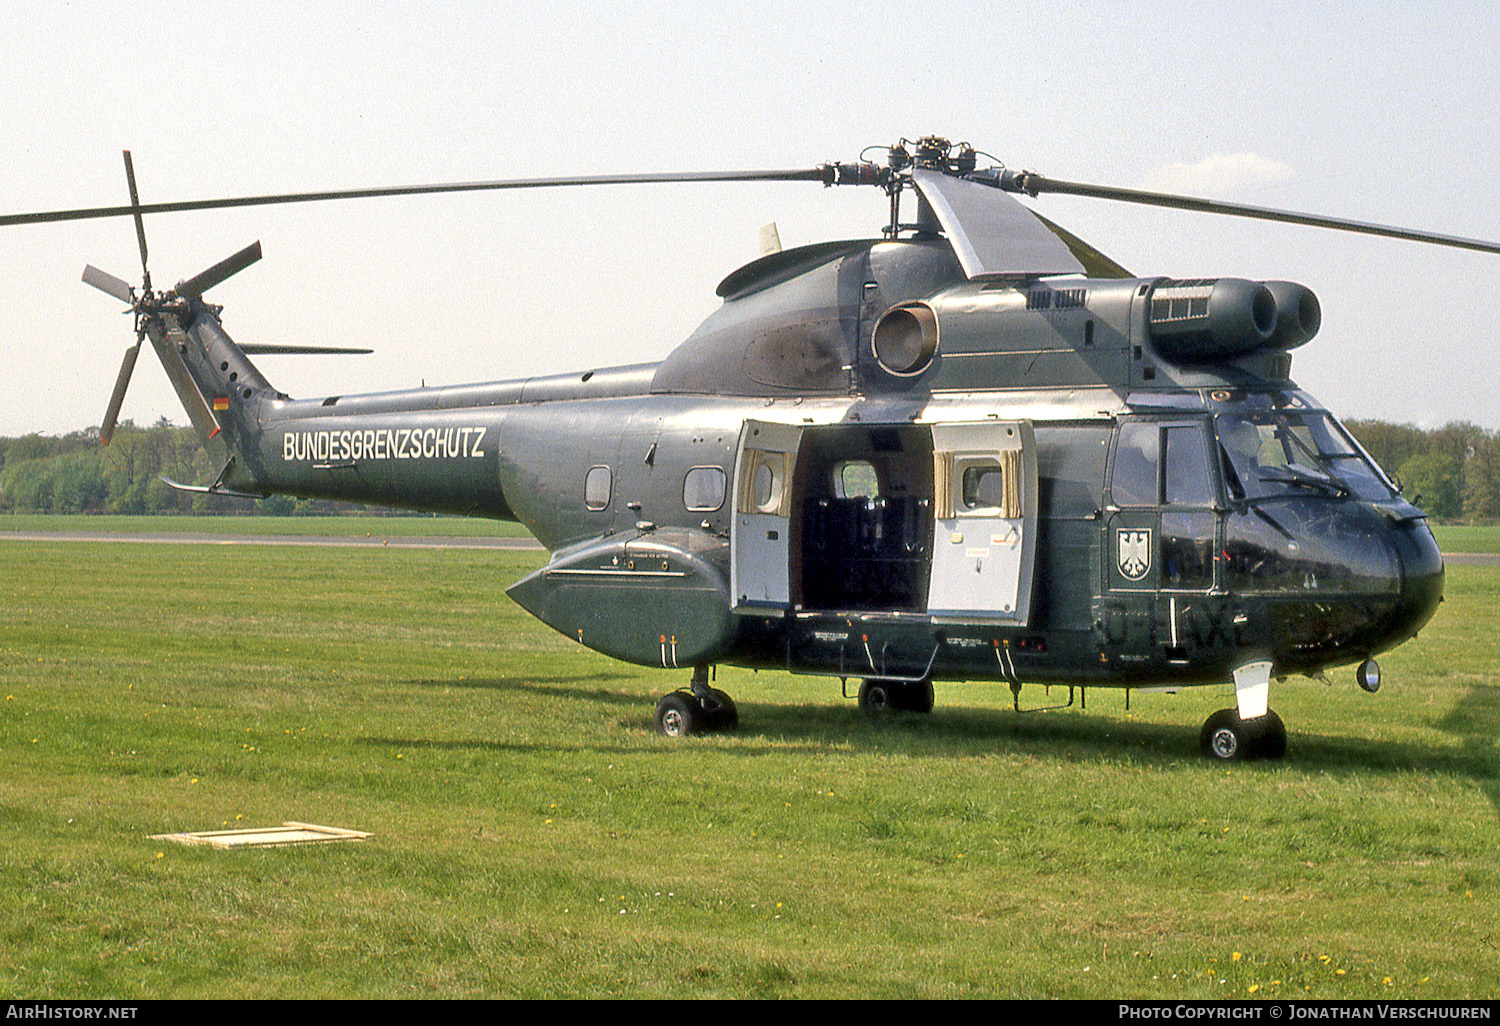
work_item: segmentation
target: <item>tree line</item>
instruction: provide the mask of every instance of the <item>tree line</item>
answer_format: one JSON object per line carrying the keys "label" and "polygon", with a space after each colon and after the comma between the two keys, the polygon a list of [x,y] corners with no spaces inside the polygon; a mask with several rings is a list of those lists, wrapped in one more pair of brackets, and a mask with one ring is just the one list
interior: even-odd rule
{"label": "tree line", "polygon": [[[294,500],[280,495],[263,500],[238,499],[175,491],[160,479],[164,476],[185,483],[206,483],[217,473],[190,427],[176,427],[164,418],[147,429],[122,421],[109,447],[99,445],[97,427],[60,436],[31,435],[0,439],[0,510],[23,512],[147,514],[152,513],[244,513],[276,515],[365,509],[358,505]],[[1371,420],[1354,420],[1345,424],[1367,450],[1402,485],[1405,494],[1434,518],[1449,522],[1500,523],[1500,434],[1468,423],[1453,423],[1431,430]]]}
{"label": "tree line", "polygon": [[351,504],[299,501],[282,496],[256,500],[184,492],[171,488],[162,478],[190,484],[207,483],[218,473],[191,427],[175,427],[165,417],[147,429],[122,420],[108,446],[101,446],[97,427],[60,436],[31,435],[0,439],[0,511],[58,513],[164,514],[222,513],[279,515],[361,509]]}
{"label": "tree line", "polygon": [[1462,421],[1431,430],[1370,420],[1355,420],[1344,423],[1376,461],[1396,478],[1406,496],[1434,518],[1445,521],[1492,524],[1500,521],[1500,434]]}

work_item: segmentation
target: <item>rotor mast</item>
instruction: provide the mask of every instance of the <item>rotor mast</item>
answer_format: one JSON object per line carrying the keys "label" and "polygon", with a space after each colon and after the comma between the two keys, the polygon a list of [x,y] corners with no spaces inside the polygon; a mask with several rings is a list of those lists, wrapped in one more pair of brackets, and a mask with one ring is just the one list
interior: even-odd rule
{"label": "rotor mast", "polygon": [[914,142],[903,139],[888,148],[886,190],[890,198],[890,222],[882,231],[887,239],[896,239],[901,231],[913,231],[917,237],[934,236],[942,231],[942,226],[928,201],[920,189],[916,190],[917,200],[916,221],[903,224],[900,219],[900,199],[905,187],[912,182],[912,172],[919,169],[935,171],[949,176],[962,176],[974,172],[978,153],[967,143],[955,144],[940,136],[924,136]]}

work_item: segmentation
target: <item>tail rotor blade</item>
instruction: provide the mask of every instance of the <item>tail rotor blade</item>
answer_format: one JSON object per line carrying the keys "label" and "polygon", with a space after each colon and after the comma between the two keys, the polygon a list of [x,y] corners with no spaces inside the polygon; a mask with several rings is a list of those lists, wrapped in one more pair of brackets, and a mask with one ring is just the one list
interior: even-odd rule
{"label": "tail rotor blade", "polygon": [[129,191],[141,258],[145,291],[149,292],[151,287],[147,262],[147,247],[139,198],[130,151],[126,149],[123,153]]}
{"label": "tail rotor blade", "polygon": [[122,404],[141,346],[139,339],[135,344],[127,349],[117,379],[100,431],[101,444],[108,445],[114,433]]}
{"label": "tail rotor blade", "polygon": [[275,355],[357,355],[372,354],[375,350],[368,348],[288,344],[240,343],[240,349],[248,355],[270,354]]}
{"label": "tail rotor blade", "polygon": [[130,284],[88,264],[83,273],[82,280],[127,304],[133,304],[134,300]]}
{"label": "tail rotor blade", "polygon": [[209,289],[262,258],[261,245],[258,241],[192,278],[178,284],[173,291],[185,298],[198,298]]}

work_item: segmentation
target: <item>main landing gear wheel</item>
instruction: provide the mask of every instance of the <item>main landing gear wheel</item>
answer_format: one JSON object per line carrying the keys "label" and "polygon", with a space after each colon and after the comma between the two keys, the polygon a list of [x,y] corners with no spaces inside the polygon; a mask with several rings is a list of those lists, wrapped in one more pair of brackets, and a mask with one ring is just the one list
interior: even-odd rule
{"label": "main landing gear wheel", "polygon": [[718,689],[708,689],[707,696],[701,699],[691,691],[683,689],[665,695],[658,701],[654,715],[654,724],[658,733],[670,737],[680,737],[732,730],[738,726],[737,708],[729,695]]}
{"label": "main landing gear wheel", "polygon": [[861,710],[870,715],[878,715],[890,712],[904,711],[930,714],[934,706],[934,689],[931,681],[909,682],[897,682],[865,679],[861,684],[858,699]]}
{"label": "main landing gear wheel", "polygon": [[670,737],[682,737],[703,732],[706,726],[706,718],[698,701],[690,692],[676,691],[663,696],[657,703],[654,716],[654,723],[658,733]]}
{"label": "main landing gear wheel", "polygon": [[1200,732],[1200,748],[1205,756],[1218,761],[1239,761],[1262,758],[1267,759],[1280,759],[1286,754],[1287,736],[1283,722],[1274,711],[1268,710],[1264,716],[1251,720],[1242,720],[1235,708],[1218,710],[1208,718]]}
{"label": "main landing gear wheel", "polygon": [[736,729],[738,725],[737,707],[728,694],[716,687],[710,690],[713,701],[717,703],[717,708],[710,708],[710,701],[700,702],[706,716],[712,724],[710,730],[723,731]]}

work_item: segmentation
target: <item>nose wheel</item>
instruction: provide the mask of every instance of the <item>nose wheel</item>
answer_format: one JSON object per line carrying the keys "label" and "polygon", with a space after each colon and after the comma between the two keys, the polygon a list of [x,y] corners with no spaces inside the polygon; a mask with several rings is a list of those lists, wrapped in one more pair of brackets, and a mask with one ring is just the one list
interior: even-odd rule
{"label": "nose wheel", "polygon": [[1241,718],[1236,708],[1218,710],[1208,718],[1200,732],[1200,748],[1204,755],[1216,761],[1224,762],[1257,759],[1280,759],[1286,754],[1287,734],[1281,718],[1273,711],[1268,709],[1265,715],[1247,720]]}
{"label": "nose wheel", "polygon": [[654,715],[654,724],[658,733],[671,738],[733,730],[738,726],[737,706],[725,691],[708,686],[708,671],[706,667],[695,668],[691,689],[678,690],[663,696],[657,703]]}

